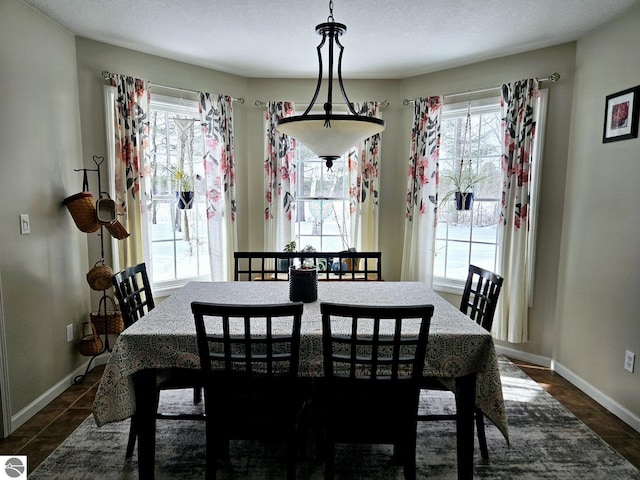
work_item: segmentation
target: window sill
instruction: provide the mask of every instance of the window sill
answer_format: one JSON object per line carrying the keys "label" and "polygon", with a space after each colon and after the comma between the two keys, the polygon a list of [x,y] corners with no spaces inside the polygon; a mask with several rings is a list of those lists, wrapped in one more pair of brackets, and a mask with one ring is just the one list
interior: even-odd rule
{"label": "window sill", "polygon": [[464,288],[464,281],[459,280],[455,280],[440,278],[435,278],[433,284],[433,291],[457,295],[462,295]]}

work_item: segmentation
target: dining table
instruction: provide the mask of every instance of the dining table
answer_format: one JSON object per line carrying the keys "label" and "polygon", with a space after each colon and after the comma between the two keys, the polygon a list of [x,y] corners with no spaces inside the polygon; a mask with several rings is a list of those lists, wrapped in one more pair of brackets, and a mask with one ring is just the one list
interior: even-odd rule
{"label": "dining table", "polygon": [[[422,282],[319,282],[317,300],[304,304],[301,332],[299,376],[315,378],[323,376],[321,301],[362,305],[398,306],[422,304],[434,305],[423,374],[430,377],[437,377],[450,385],[455,394],[458,479],[472,479],[474,470],[474,412],[477,405],[508,441],[508,424],[504,404],[497,356],[492,335]],[[289,282],[242,281],[238,282],[189,282],[162,301],[142,318],[123,331],[117,338],[99,384],[93,406],[93,415],[98,426],[127,419],[135,415],[139,426],[138,443],[138,474],[140,480],[153,480],[155,468],[155,420],[153,388],[157,372],[166,369],[200,369],[191,303],[195,301],[234,304],[275,304],[289,302]]]}

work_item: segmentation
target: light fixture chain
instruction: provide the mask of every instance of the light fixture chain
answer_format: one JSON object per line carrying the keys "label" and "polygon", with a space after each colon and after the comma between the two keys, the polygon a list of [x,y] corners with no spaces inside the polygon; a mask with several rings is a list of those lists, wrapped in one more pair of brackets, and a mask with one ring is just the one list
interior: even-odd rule
{"label": "light fixture chain", "polygon": [[328,22],[334,22],[333,9],[333,0],[330,0],[329,3],[329,7],[330,13],[327,19]]}

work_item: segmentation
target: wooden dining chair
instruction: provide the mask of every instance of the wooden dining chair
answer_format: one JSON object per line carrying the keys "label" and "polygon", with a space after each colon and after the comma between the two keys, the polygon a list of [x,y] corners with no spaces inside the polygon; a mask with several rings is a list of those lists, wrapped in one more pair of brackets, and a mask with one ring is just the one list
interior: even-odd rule
{"label": "wooden dining chair", "polygon": [[343,443],[393,444],[396,449],[396,458],[404,466],[404,479],[416,479],[416,412],[419,396],[419,382],[422,376],[431,318],[434,310],[433,305],[399,306],[371,306],[336,304],[322,302],[321,306],[323,337],[324,377],[319,383],[317,398],[323,430],[322,447],[325,462],[324,479],[332,479],[335,471],[335,444]]}
{"label": "wooden dining chair", "polygon": [[298,378],[300,335],[303,306],[301,302],[270,305],[236,305],[193,302],[192,307],[196,328],[198,350],[205,386],[206,436],[206,479],[216,479],[217,462],[229,454],[229,440],[281,440],[287,443],[287,480],[293,480],[296,474],[297,450],[299,445],[298,424],[307,395]]}
{"label": "wooden dining chair", "polygon": [[[504,278],[492,272],[470,264],[461,301],[460,310],[485,329],[491,333],[492,325],[499,296]],[[482,458],[487,460],[489,456],[484,425],[484,416],[481,410],[476,407],[474,413],[479,444]],[[435,377],[424,377],[421,384],[421,388],[427,390],[434,390],[446,391],[450,390]],[[432,421],[453,420],[457,418],[456,414],[429,414],[423,415],[417,414],[418,421]]]}
{"label": "wooden dining chair", "polygon": [[[127,268],[113,275],[112,279],[115,295],[119,304],[125,329],[139,320],[156,306],[153,297],[145,263],[141,263]],[[167,413],[158,412],[159,395],[162,390],[193,388],[195,405],[202,401],[202,390],[203,382],[199,371],[190,369],[180,369],[167,372],[162,372],[161,379],[156,382],[155,399],[155,415],[157,419],[191,420],[195,419],[204,420],[204,415],[193,414]],[[131,422],[126,454],[127,458],[132,456],[138,432],[137,420],[134,414]]]}

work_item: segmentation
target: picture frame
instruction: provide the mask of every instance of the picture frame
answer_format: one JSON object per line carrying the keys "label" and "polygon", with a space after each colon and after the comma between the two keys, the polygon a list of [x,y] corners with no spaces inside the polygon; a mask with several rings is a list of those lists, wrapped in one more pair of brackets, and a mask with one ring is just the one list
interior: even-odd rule
{"label": "picture frame", "polygon": [[639,110],[640,104],[639,100],[640,90],[640,85],[606,96],[603,135],[603,143],[625,140],[638,137],[638,132]]}

